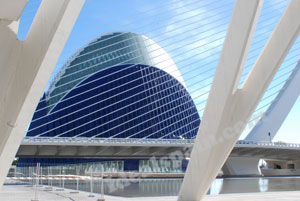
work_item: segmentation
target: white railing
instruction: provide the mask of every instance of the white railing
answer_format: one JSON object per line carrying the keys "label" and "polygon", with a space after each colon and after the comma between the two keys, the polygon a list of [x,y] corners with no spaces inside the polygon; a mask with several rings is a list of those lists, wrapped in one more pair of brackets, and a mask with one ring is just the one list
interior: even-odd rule
{"label": "white railing", "polygon": [[[53,145],[54,144],[58,145],[62,144],[69,145],[69,144],[80,145],[86,144],[89,145],[112,145],[110,144],[117,145],[134,145],[149,146],[154,144],[157,145],[169,145],[188,146],[186,145],[192,146],[194,143],[194,139],[149,139],[127,138],[86,138],[82,137],[78,138],[64,137],[25,137],[23,140],[22,145],[44,144],[45,145],[49,144]],[[249,141],[239,140],[236,144],[237,147],[264,147],[283,148],[296,149],[300,149],[300,144],[293,143],[275,142],[261,142]]]}
{"label": "white railing", "polygon": [[37,144],[41,143],[42,144],[95,144],[99,145],[104,144],[117,144],[115,145],[122,144],[120,145],[128,144],[132,144],[149,145],[153,144],[178,145],[191,145],[195,142],[194,141],[193,139],[151,139],[125,138],[89,138],[77,137],[79,138],[61,137],[57,138],[51,137],[25,137],[23,140],[22,144],[24,145]]}
{"label": "white railing", "polygon": [[263,147],[267,147],[284,148],[289,148],[300,149],[300,144],[293,143],[277,142],[263,142],[247,141],[241,140],[237,142],[236,145],[247,146]]}

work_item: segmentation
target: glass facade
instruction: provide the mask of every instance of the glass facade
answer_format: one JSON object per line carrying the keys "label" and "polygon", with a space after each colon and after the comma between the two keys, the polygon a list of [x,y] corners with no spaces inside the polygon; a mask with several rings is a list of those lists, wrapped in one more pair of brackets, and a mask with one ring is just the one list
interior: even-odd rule
{"label": "glass facade", "polygon": [[44,112],[38,108],[39,112],[34,117],[40,119],[32,123],[26,136],[54,137],[52,136],[65,137],[72,137],[123,138],[163,138],[170,139],[191,138],[195,136],[200,122],[197,111],[190,96],[183,86],[175,79],[165,72],[151,66],[126,64],[128,65],[115,66],[93,74],[68,93],[52,110],[50,114],[43,116],[39,114]]}
{"label": "glass facade", "polygon": [[72,88],[86,77],[102,69],[104,69],[121,64],[142,64],[151,65],[152,63],[142,36],[131,32],[123,33],[118,32],[116,33],[108,34],[100,37],[78,51],[64,66],[56,79],[51,86],[49,91],[47,94],[48,99],[47,101],[48,111]]}
{"label": "glass facade", "polygon": [[182,161],[180,160],[139,160],[139,172],[160,173],[171,173],[182,172]]}
{"label": "glass facade", "polygon": [[[27,137],[77,137],[106,138],[185,139],[195,138],[200,122],[198,112],[193,101],[186,88],[182,77],[174,62],[167,53],[152,40],[144,36],[128,32],[119,32],[102,36],[82,48],[66,63],[43,96],[37,108],[27,133]],[[96,168],[98,172],[100,166],[104,165],[105,171],[170,172],[180,172],[186,170],[186,160],[157,160],[135,159],[117,159],[110,162],[105,159],[99,159],[93,158],[89,159],[71,158],[67,159],[49,158],[20,158],[19,163],[40,163],[45,165],[50,164],[74,164],[70,168],[81,166],[88,172],[90,168]]]}
{"label": "glass facade", "polygon": [[92,158],[88,159],[72,158],[52,159],[38,158],[20,158],[17,164],[17,167],[26,167],[31,166],[35,167],[36,163],[40,163],[44,167],[53,166],[57,170],[63,169],[66,173],[76,174],[76,170],[80,170],[81,174],[85,175],[92,172],[95,173],[105,172],[109,172],[113,173],[118,172],[129,172],[152,173],[180,173],[185,171],[184,160],[174,159],[171,160],[167,159],[113,159],[100,159]]}
{"label": "glass facade", "polygon": [[129,33],[115,33],[103,36],[92,42],[82,49],[70,59],[62,69],[60,75],[53,83],[48,92],[46,92],[38,106],[26,136],[53,137],[85,137],[108,138],[143,138],[184,139],[195,138],[200,122],[199,115],[192,99],[186,89],[180,76],[178,80],[174,76],[178,76],[179,71],[175,65],[171,67],[174,73],[167,69],[162,70],[160,65],[154,66],[155,62],[152,51],[153,47],[149,49],[149,40],[139,34]]}

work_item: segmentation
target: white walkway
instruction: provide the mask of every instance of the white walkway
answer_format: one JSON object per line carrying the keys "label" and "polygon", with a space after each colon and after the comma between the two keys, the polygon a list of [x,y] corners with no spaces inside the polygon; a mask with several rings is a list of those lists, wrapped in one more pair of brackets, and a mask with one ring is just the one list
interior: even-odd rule
{"label": "white walkway", "polygon": [[[290,192],[281,192],[259,193],[250,193],[232,194],[228,194],[209,196],[205,196],[204,201],[260,201],[295,201],[300,200],[300,191],[292,191]],[[71,201],[69,200],[77,201],[96,201],[101,196],[96,194],[95,193],[95,197],[89,197],[90,194],[86,192],[81,192],[77,194],[72,194],[70,190],[60,191],[56,191],[56,187],[51,191],[44,191],[45,187],[39,187],[38,194],[38,201]],[[16,186],[4,186],[0,192],[0,200],[11,201],[29,201],[34,200],[34,187]],[[105,196],[105,201],[169,201],[177,201],[176,197],[159,197],[129,198],[117,197]]]}

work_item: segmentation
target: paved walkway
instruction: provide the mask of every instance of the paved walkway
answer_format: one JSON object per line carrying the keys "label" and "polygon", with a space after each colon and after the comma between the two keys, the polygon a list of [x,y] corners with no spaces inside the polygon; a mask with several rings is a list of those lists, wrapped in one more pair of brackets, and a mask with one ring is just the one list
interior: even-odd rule
{"label": "paved walkway", "polygon": [[[300,191],[292,191],[290,192],[278,192],[256,193],[227,194],[219,195],[214,195],[206,196],[203,201],[266,201],[300,201]],[[38,200],[41,201],[97,201],[100,195],[95,194],[95,197],[89,197],[91,193],[82,192],[74,194],[72,190],[57,191],[57,188],[55,188],[51,191],[45,191],[45,187],[39,187],[37,193],[38,191]],[[4,186],[0,192],[0,201],[31,201],[35,199],[35,188],[23,186],[10,185],[8,186]],[[176,201],[176,197],[161,197],[127,198],[119,197],[105,196],[105,201]]]}

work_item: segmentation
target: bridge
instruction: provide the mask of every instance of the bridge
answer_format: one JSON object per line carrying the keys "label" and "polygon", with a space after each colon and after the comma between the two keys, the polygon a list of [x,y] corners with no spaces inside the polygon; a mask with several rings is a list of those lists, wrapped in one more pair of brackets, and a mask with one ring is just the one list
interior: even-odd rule
{"label": "bridge", "polygon": [[[123,158],[152,158],[150,157],[186,158],[190,157],[190,153],[194,144],[194,139],[171,139],[167,140],[159,139],[107,139],[75,138],[35,138],[25,137],[17,153],[17,157],[84,157]],[[261,142],[247,141],[239,140],[236,144],[230,156],[233,157],[245,157],[265,159],[290,160],[300,160],[300,144],[277,142]]]}
{"label": "bridge", "polygon": [[[84,137],[49,137],[29,136],[24,138],[16,156],[21,157],[34,157],[47,158],[70,157],[77,158],[81,157],[102,158],[157,158],[166,157],[189,158],[194,143],[194,139],[185,139],[182,137],[179,139],[162,139],[162,137],[157,139],[149,138],[116,138],[112,137],[108,138]],[[264,114],[249,133],[245,140],[239,140],[232,150],[229,158],[225,163],[223,167],[223,172],[227,175],[261,175],[258,165],[260,159],[269,159],[291,161],[299,160],[299,145],[281,142],[269,143],[275,136],[298,97],[300,93],[299,84],[300,86],[300,62],[293,68],[292,72]],[[203,150],[222,143],[209,138],[202,142],[200,146]]]}

